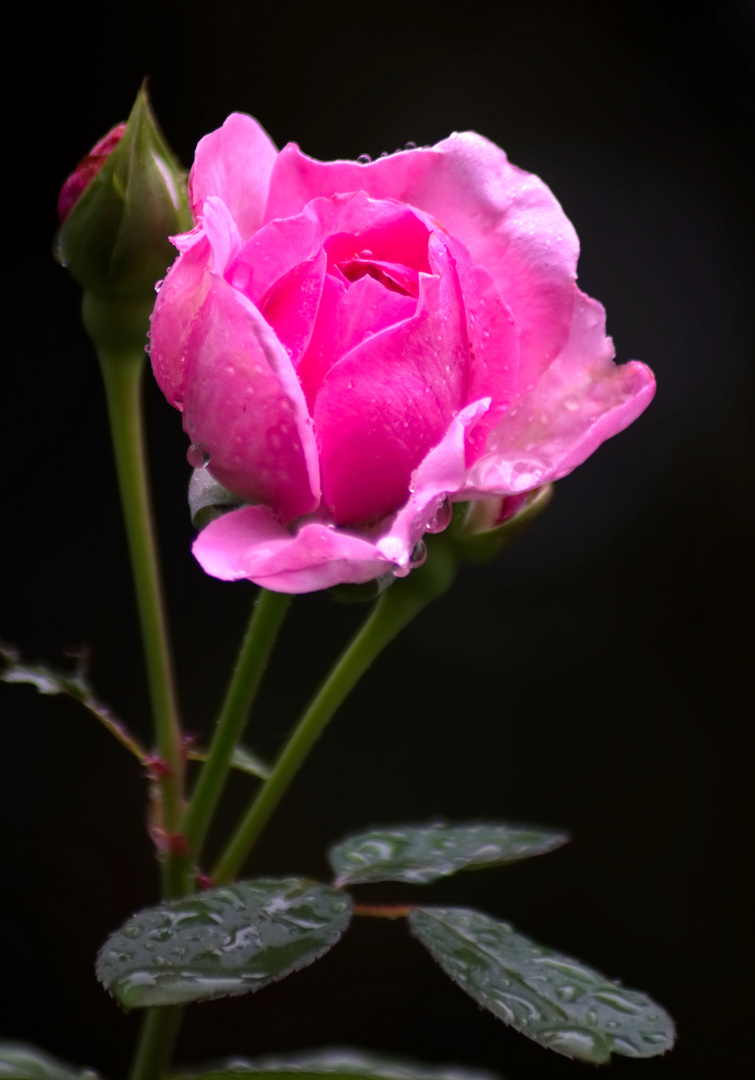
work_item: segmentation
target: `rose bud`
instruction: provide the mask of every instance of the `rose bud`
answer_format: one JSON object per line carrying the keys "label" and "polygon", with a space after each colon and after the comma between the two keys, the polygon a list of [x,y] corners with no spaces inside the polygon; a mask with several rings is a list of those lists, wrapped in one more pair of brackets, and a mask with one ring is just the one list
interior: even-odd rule
{"label": "rose bud", "polygon": [[63,185],[58,205],[61,224],[56,243],[56,256],[90,295],[103,301],[154,302],[154,283],[163,275],[173,256],[169,236],[190,226],[186,194],[186,177],[160,132],[150,107],[145,87],[140,89],[127,123],[116,126],[96,144]]}
{"label": "rose bud", "polygon": [[535,492],[572,471],[604,441],[631,423],[653,399],[654,375],[639,361],[616,366],[602,307],[576,287],[578,237],[545,183],[510,164],[502,150],[475,133],[455,134],[433,147],[407,150],[375,160],[317,162],[291,143],[279,153],[256,120],[236,113],[198,145],[188,187],[195,229],[174,241],[180,253],[159,293],[152,319],[151,356],[155,377],[170,403],[182,411],[191,462],[243,503],[210,521],[195,540],[194,553],[207,573],[226,580],[247,578],[276,591],[302,592],[405,575],[425,560],[424,535],[441,533],[452,520],[452,503],[477,503],[490,521],[469,533],[495,532],[510,509],[539,505]]}

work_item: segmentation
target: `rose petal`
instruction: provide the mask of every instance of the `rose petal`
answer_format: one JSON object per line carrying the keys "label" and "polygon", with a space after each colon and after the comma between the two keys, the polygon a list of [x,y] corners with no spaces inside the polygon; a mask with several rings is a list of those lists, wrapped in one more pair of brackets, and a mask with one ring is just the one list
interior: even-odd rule
{"label": "rose petal", "polygon": [[584,461],[602,442],[625,428],[647,407],[655,392],[654,376],[646,366],[636,361],[621,365],[613,364],[613,343],[605,334],[605,311],[598,302],[576,290],[574,316],[569,338],[562,352],[530,393],[507,413],[488,440],[489,453],[471,468],[465,489],[469,493],[514,493],[528,490],[563,477]]}
{"label": "rose petal", "polygon": [[366,165],[342,161],[321,163],[304,155],[293,143],[285,147],[276,160],[271,177],[266,220],[298,213],[312,198],[360,189],[376,199],[395,199],[428,213],[469,250],[473,262],[487,269],[504,303],[511,309],[520,332],[520,389],[536,381],[565,342],[570,321],[579,246],[575,231],[547,186],[537,177],[510,165],[503,151],[479,135],[469,132],[450,136],[431,149],[394,154]]}
{"label": "rose petal", "polygon": [[172,264],[158,293],[151,318],[150,339],[150,358],[156,381],[170,404],[182,410],[185,390],[184,360],[189,336],[193,322],[205,299],[210,284],[209,263],[211,255],[209,243],[203,234],[196,234],[191,245]]}
{"label": "rose petal", "polygon": [[418,302],[412,298],[389,290],[370,277],[363,277],[348,287],[327,274],[316,323],[309,346],[298,370],[298,375],[312,410],[321,385],[329,370],[353,348],[369,337],[414,315]]}
{"label": "rose petal", "polygon": [[467,478],[466,457],[466,446],[469,431],[482,421],[491,404],[489,398],[470,403],[452,421],[442,440],[429,453],[411,476],[411,496],[395,516],[376,546],[396,567],[401,577],[409,572],[411,554],[447,496],[453,496],[463,488]]}
{"label": "rose petal", "polygon": [[390,570],[390,565],[373,544],[359,537],[316,522],[305,524],[293,536],[285,530],[266,506],[249,506],[229,513],[215,520],[198,535],[193,547],[193,553],[207,573],[224,580],[250,579],[265,588],[280,592],[305,593],[344,583],[363,583]]}
{"label": "rose petal", "polygon": [[325,253],[322,249],[312,258],[298,264],[276,281],[267,292],[260,305],[260,310],[289,354],[292,364],[297,367],[310,342],[318,312],[324,282],[327,260]]}
{"label": "rose petal", "polygon": [[437,276],[420,275],[420,295],[415,316],[367,339],[345,356],[326,375],[315,403],[314,417],[322,471],[323,496],[337,523],[348,524],[384,517],[406,501],[411,473],[431,448],[442,439],[455,412],[465,405],[468,350],[464,309],[453,262],[445,246],[434,237],[431,241],[431,259],[438,271]]}
{"label": "rose petal", "polygon": [[202,138],[197,146],[189,180],[189,193],[191,210],[196,221],[203,217],[203,202],[211,195],[219,196],[228,207],[243,240],[247,240],[262,224],[271,173],[278,151],[264,130],[252,117],[233,112],[220,128]]}
{"label": "rose petal", "polygon": [[209,453],[211,474],[225,487],[244,498],[268,503],[286,521],[315,510],[319,500],[316,448],[302,393],[285,351],[255,308],[219,277],[214,275],[204,304],[195,321],[187,352],[184,427],[193,442],[199,443]]}

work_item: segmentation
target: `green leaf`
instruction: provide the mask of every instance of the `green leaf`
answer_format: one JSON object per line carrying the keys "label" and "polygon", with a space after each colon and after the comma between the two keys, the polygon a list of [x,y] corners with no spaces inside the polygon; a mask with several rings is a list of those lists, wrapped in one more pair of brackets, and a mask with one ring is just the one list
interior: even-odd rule
{"label": "green leaf", "polygon": [[12,684],[26,684],[34,686],[39,693],[45,695],[61,695],[69,697],[80,703],[112,734],[132,753],[141,761],[145,760],[146,752],[107,705],[97,699],[86,677],[81,662],[72,672],[62,672],[43,664],[28,664],[22,661],[19,653],[9,646],[0,643],[0,655],[7,665],[0,674],[0,681]]}
{"label": "green leaf", "polygon": [[400,826],[374,830],[350,836],[329,850],[329,860],[336,874],[336,885],[386,881],[398,881],[416,884],[425,884],[462,870],[470,870],[502,864],[546,853],[566,843],[569,839],[567,834],[502,824],[469,824],[456,826],[435,825],[425,826]]}
{"label": "green leaf", "polygon": [[270,776],[271,770],[271,766],[255,753],[244,746],[238,745],[234,751],[231,763],[233,768],[264,780]]}
{"label": "green leaf", "polygon": [[494,1074],[453,1066],[432,1067],[412,1061],[399,1061],[356,1050],[331,1049],[329,1050],[305,1051],[282,1057],[272,1057],[251,1061],[233,1059],[206,1072],[189,1074],[197,1080],[231,1080],[235,1077],[252,1074],[263,1080],[318,1080],[324,1076],[335,1076],[343,1080],[460,1080],[502,1080]]}
{"label": "green leaf", "polygon": [[98,956],[96,972],[101,981],[125,1008],[178,1004],[253,992],[315,961],[337,942],[350,922],[352,903],[348,896],[326,885],[294,877],[278,879],[253,879],[141,911],[107,939]]}
{"label": "green leaf", "polygon": [[0,1080],[95,1080],[97,1074],[90,1070],[77,1069],[59,1062],[45,1053],[31,1046],[0,1042]]}
{"label": "green leaf", "polygon": [[452,979],[486,1009],[538,1043],[575,1059],[602,1064],[614,1053],[630,1057],[650,1057],[666,1052],[674,1043],[674,1023],[666,1012],[642,992],[626,989],[578,961],[540,946],[519,934],[507,924],[467,909],[414,908],[409,917],[410,929]]}

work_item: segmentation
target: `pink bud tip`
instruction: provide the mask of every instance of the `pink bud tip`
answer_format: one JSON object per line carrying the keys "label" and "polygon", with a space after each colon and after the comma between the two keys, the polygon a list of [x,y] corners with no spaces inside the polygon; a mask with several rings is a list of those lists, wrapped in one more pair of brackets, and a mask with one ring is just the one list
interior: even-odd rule
{"label": "pink bud tip", "polygon": [[115,126],[101,139],[95,144],[64,183],[59,196],[57,207],[60,224],[64,222],[83,192],[99,172],[107,158],[123,136],[127,125],[123,122]]}

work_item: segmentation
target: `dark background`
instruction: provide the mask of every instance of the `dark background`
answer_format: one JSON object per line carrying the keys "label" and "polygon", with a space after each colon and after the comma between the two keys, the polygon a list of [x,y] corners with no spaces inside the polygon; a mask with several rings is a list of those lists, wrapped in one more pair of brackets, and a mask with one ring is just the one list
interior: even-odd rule
{"label": "dark background", "polygon": [[[89,645],[96,689],[143,738],[148,738],[146,695],[97,367],[77,317],[78,289],[51,257],[57,189],[81,156],[128,108],[145,73],[164,132],[187,166],[197,140],[236,108],[256,115],[279,146],[293,139],[314,156],[352,158],[475,128],[552,186],[581,238],[580,284],[605,304],[619,359],[643,358],[658,374],[659,394],[647,414],[559,485],[553,506],[525,540],[498,563],[469,571],[390,648],[335,719],[258,848],[249,872],[327,874],[322,848],[351,830],[370,824],[446,817],[536,822],[569,828],[575,841],[560,853],[509,869],[460,876],[422,893],[429,901],[475,905],[653,995],[679,1020],[679,1047],[664,1060],[615,1062],[616,1078],[745,1077],[753,1066],[753,659],[753,218],[751,177],[755,76],[755,8],[744,0],[695,3],[507,0],[442,7],[429,3],[135,2],[125,5],[62,5],[44,17],[30,4],[6,39],[6,72],[20,64],[5,97],[4,135],[10,154],[4,223],[6,268],[2,409],[4,432],[1,632],[32,657],[61,663],[66,647]],[[94,981],[96,947],[130,912],[156,899],[156,877],[144,828],[144,783],[134,762],[74,704],[2,686],[1,845],[3,1036],[31,1041],[113,1077],[124,1075],[137,1018],[123,1016]],[[511,1033],[450,984],[399,924],[363,921],[320,963],[255,996],[193,1008],[178,1049],[179,1062],[337,1044],[493,1069],[513,1080],[586,1076],[588,1071]],[[147,403],[156,500],[187,729],[207,731],[255,590],[205,578],[191,557],[185,489],[189,471],[179,419],[150,383]],[[316,594],[294,603],[248,741],[271,755],[325,668],[364,612]],[[245,803],[250,783],[238,780],[224,806],[226,828]],[[411,888],[362,889],[365,900],[414,898]]]}

